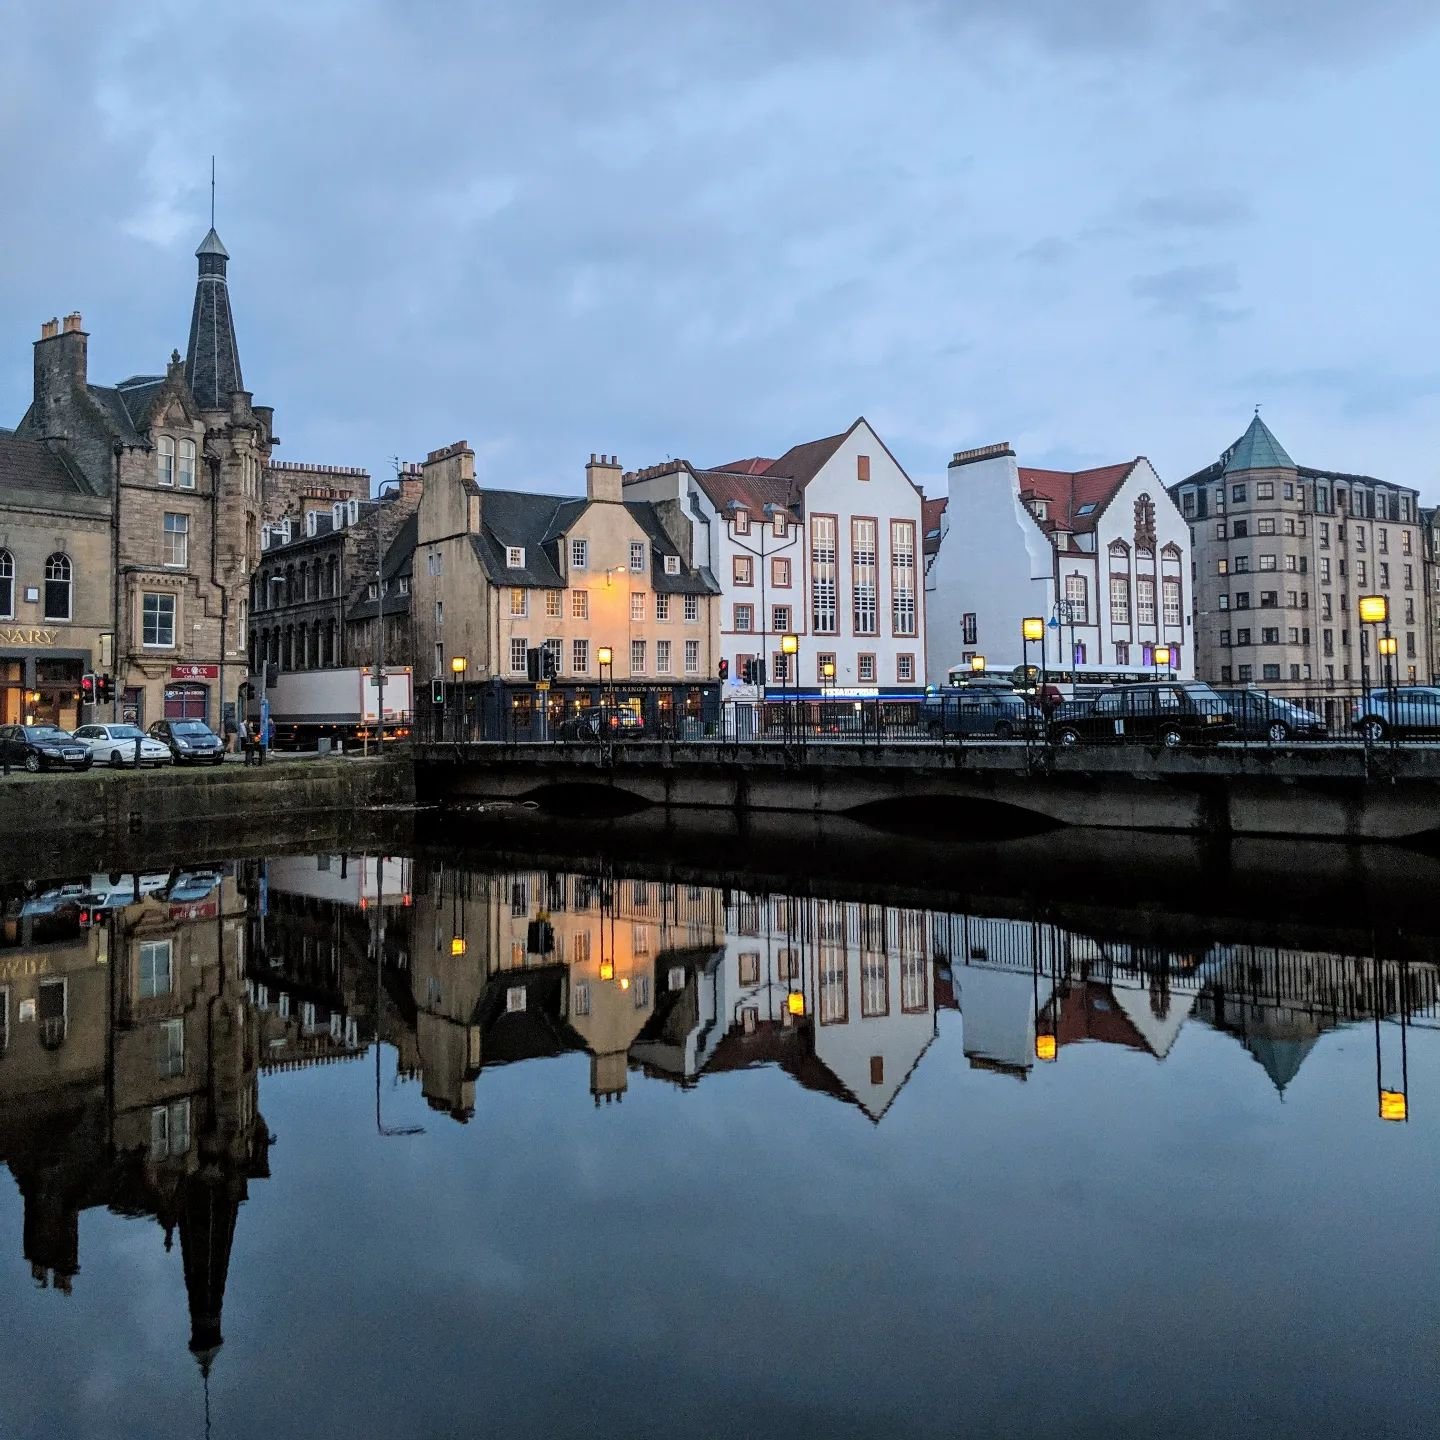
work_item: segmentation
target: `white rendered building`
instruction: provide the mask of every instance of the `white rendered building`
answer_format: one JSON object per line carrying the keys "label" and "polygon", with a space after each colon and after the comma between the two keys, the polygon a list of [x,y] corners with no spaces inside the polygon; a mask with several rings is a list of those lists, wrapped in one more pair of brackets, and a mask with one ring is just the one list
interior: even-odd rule
{"label": "white rendered building", "polygon": [[1030,645],[1030,663],[1064,670],[1076,664],[1150,667],[1157,645],[1170,648],[1169,670],[1183,679],[1193,675],[1192,590],[1188,525],[1146,457],[1075,473],[1020,467],[1008,442],[957,453],[951,461],[944,509],[927,501],[927,669],[933,684],[943,684],[947,670],[982,654],[993,672],[1022,663],[1022,619],[1038,616],[1046,621],[1044,646]]}

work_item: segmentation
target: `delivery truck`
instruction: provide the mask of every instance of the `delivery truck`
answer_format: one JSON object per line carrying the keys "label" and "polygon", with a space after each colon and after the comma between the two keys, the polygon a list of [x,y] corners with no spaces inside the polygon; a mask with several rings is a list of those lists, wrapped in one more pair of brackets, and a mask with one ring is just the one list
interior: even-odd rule
{"label": "delivery truck", "polygon": [[[347,750],[375,742],[381,733],[379,678],[371,667],[282,672],[252,677],[246,717],[257,726],[266,712],[273,727],[273,747],[280,749],[316,749],[324,741]],[[413,714],[412,674],[409,667],[387,666],[384,671],[383,696],[383,738],[386,743],[409,737]]]}

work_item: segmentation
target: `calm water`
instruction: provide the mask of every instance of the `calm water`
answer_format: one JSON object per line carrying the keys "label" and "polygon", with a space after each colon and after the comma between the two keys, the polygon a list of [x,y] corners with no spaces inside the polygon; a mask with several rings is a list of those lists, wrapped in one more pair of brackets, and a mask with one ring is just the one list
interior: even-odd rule
{"label": "calm water", "polygon": [[1121,916],[1084,927],[1007,902],[931,909],[861,885],[762,895],[586,862],[384,857],[330,853],[145,873],[79,875],[0,890],[0,1159],[15,1183],[0,1190],[1,1436],[473,1436],[1406,1436],[1431,1433],[1437,1390],[1440,972],[1432,959],[1258,943],[1242,924],[1155,946]]}

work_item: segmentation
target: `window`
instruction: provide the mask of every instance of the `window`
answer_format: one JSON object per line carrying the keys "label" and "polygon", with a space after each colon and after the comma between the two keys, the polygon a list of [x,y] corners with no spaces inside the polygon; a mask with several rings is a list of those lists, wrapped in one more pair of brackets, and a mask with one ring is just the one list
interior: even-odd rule
{"label": "window", "polygon": [[590,1014],[590,988],[588,984],[583,982],[574,986],[573,995],[573,1011],[576,1016],[586,1016]]}
{"label": "window", "polygon": [[699,597],[692,594],[684,596],[683,609],[683,615],[686,622],[696,622],[699,618]]}
{"label": "window", "polygon": [[734,513],[734,530],[737,535],[748,535],[750,531],[750,515],[747,509],[737,507]]}
{"label": "window", "polygon": [[1247,664],[1243,664],[1238,667],[1238,678],[1241,683],[1249,683],[1253,678],[1253,665]]}
{"label": "window", "polygon": [[1194,518],[1196,506],[1195,499],[1195,492],[1188,490],[1182,494],[1182,510],[1184,515],[1188,518]]}
{"label": "window", "polygon": [[1218,598],[1218,610],[1225,611],[1229,609],[1229,600],[1230,598],[1228,594],[1221,594]]}
{"label": "window", "polygon": [[1386,562],[1378,562],[1378,583],[1382,588],[1390,586],[1390,577],[1389,564]]}
{"label": "window", "polygon": [[72,566],[68,555],[62,552],[55,552],[48,556],[45,567],[44,604],[44,616],[45,620],[70,621],[72,612]]}
{"label": "window", "polygon": [[789,657],[780,651],[773,651],[771,658],[770,676],[773,683],[778,684],[788,683],[790,676],[789,663]]}
{"label": "window", "polygon": [[917,632],[915,575],[916,571],[915,544],[915,526],[913,522],[895,520],[890,524],[893,634],[897,636],[914,636]]}
{"label": "window", "polygon": [[854,633],[858,635],[878,634],[877,601],[877,583],[876,522],[872,519],[852,518],[851,525],[852,575],[852,616]]}
{"label": "window", "polygon": [[544,649],[549,652],[553,663],[553,670],[558,676],[563,670],[563,641],[557,637],[550,637],[544,643]]}
{"label": "window", "polygon": [[511,617],[525,618],[528,614],[528,592],[522,588],[515,587],[510,590],[509,613]]}
{"label": "window", "polygon": [[1267,681],[1278,681],[1281,677],[1281,668],[1279,664],[1263,664],[1262,671],[1262,678]]}
{"label": "window", "polygon": [[812,632],[818,635],[835,634],[837,627],[836,527],[835,516],[816,516],[811,519],[811,535]]}
{"label": "window", "polygon": [[1275,608],[1278,604],[1278,591],[1262,591],[1260,594],[1260,608]]}
{"label": "window", "polygon": [[167,940],[142,943],[139,950],[139,998],[143,1000],[171,993],[173,982],[172,965],[173,941]]}
{"label": "window", "polygon": [[175,643],[176,596],[166,594],[145,593],[142,597],[142,645],[147,648],[173,648]]}
{"label": "window", "polygon": [[630,594],[629,607],[630,619],[632,623],[642,623],[645,619],[645,592],[633,592]]}
{"label": "window", "polygon": [[759,983],[760,973],[760,956],[758,952],[741,952],[738,957],[738,981],[741,986],[754,986]]}
{"label": "window", "polygon": [[1358,584],[1363,588],[1368,582],[1368,573],[1367,562],[1363,560],[1356,560],[1356,576]]}
{"label": "window", "polygon": [[175,441],[169,436],[160,436],[157,442],[157,481],[161,486],[173,487],[175,480]]}
{"label": "window", "polygon": [[965,612],[962,616],[962,645],[977,645],[978,622],[976,612]]}
{"label": "window", "polygon": [[1241,519],[1234,522],[1232,529],[1232,534],[1233,538],[1248,538],[1249,530],[1249,521]]}
{"label": "window", "polygon": [[1240,503],[1245,501],[1247,497],[1246,486],[1242,483],[1240,484],[1234,484],[1231,488],[1231,499],[1232,503]]}
{"label": "window", "polygon": [[1357,552],[1363,552],[1366,548],[1366,535],[1362,527],[1356,526],[1356,547]]}
{"label": "window", "polygon": [[1273,482],[1267,481],[1261,481],[1256,483],[1256,490],[1257,500],[1269,500],[1274,498],[1274,487]]}
{"label": "window", "polygon": [[789,605],[777,605],[772,607],[771,630],[784,634],[790,632],[791,626],[792,610]]}
{"label": "window", "polygon": [[545,613],[547,618],[563,618],[563,593],[556,590],[545,591]]}
{"label": "window", "polygon": [[572,672],[578,675],[586,675],[589,670],[589,664],[588,639],[574,639],[572,643]]}
{"label": "window", "polygon": [[1412,554],[1412,537],[1410,531],[1406,530],[1401,533],[1401,548],[1402,554],[1408,556]]}
{"label": "window", "polygon": [[788,535],[788,516],[782,512],[778,512],[773,516],[772,532],[776,538],[785,539]]}
{"label": "window", "polygon": [[1318,522],[1318,529],[1320,544],[1321,548],[1329,548],[1330,544],[1330,526],[1328,522]]}
{"label": "window", "polygon": [[1137,619],[1140,626],[1153,626],[1155,622],[1155,584],[1153,575],[1138,575],[1136,581]]}
{"label": "window", "polygon": [[1222,629],[1219,633],[1218,642],[1221,648],[1229,648],[1231,644],[1231,631]]}
{"label": "window", "polygon": [[1216,524],[1215,529],[1215,540],[1225,540],[1227,537],[1227,527],[1226,522],[1222,521]]}
{"label": "window", "polygon": [[771,561],[771,584],[777,588],[789,588],[791,584],[791,563],[788,557],[774,557]]}
{"label": "window", "polygon": [[857,455],[856,459],[857,471],[857,481],[867,482],[871,479],[870,468],[870,457],[866,455]]}
{"label": "window", "polygon": [[432,551],[427,553],[427,572],[432,576],[442,576],[444,572],[443,559],[443,553]]}
{"label": "window", "polygon": [[860,683],[876,683],[876,658],[874,654],[863,653],[857,656],[857,678]]}
{"label": "window", "polygon": [[753,584],[753,559],[749,556],[738,555],[733,557],[732,570],[733,583],[738,586],[749,586]]}
{"label": "window", "polygon": [[1238,573],[1248,573],[1250,568],[1250,561],[1248,556],[1238,556],[1235,561],[1235,571]]}
{"label": "window", "polygon": [[632,540],[629,544],[629,568],[632,572],[641,573],[645,570],[646,554],[645,542]]}
{"label": "window", "polygon": [[1413,589],[1413,567],[1408,564],[1403,567],[1403,585],[1406,590]]}
{"label": "window", "polygon": [[14,617],[14,561],[11,552],[5,549],[0,549],[0,618],[10,619]]}
{"label": "window", "polygon": [[571,618],[579,620],[588,620],[589,616],[588,597],[588,590],[571,590]]}
{"label": "window", "polygon": [[913,683],[915,678],[915,658],[913,654],[899,654],[897,658],[897,683]]}
{"label": "window", "polygon": [[574,569],[583,569],[588,567],[588,541],[584,539],[572,539],[570,543],[570,566]]}
{"label": "window", "polygon": [[748,633],[753,631],[754,606],[750,604],[735,604],[734,609],[734,630],[743,633]]}
{"label": "window", "polygon": [[1287,634],[1288,643],[1295,645],[1301,644],[1300,637],[1300,627],[1288,627]]}
{"label": "window", "polygon": [[1275,520],[1271,519],[1260,519],[1257,525],[1257,533],[1262,536],[1273,536],[1276,532]]}
{"label": "window", "polygon": [[889,1007],[888,986],[888,961],[885,955],[866,954],[861,956],[861,1017],[871,1018],[888,1014]]}
{"label": "window", "polygon": [[181,1076],[184,1071],[184,1019],[176,1018],[164,1021],[157,1028],[156,1072],[158,1077],[163,1079]]}
{"label": "window", "polygon": [[197,450],[196,443],[193,439],[181,439],[177,448],[177,477],[180,488],[193,490],[195,486]]}
{"label": "window", "polygon": [[1217,574],[1222,576],[1229,573],[1229,564],[1227,559],[1222,558],[1217,561]]}
{"label": "window", "polygon": [[671,654],[671,642],[667,640],[659,640],[656,644],[656,672],[661,675],[668,675],[672,673]]}
{"label": "window", "polygon": [[1162,583],[1163,621],[1166,626],[1179,626],[1182,622],[1181,581],[1177,578],[1164,578]]}
{"label": "window", "polygon": [[1068,612],[1067,619],[1071,622],[1079,624],[1088,624],[1088,586],[1085,576],[1077,574],[1071,574],[1065,577],[1065,595]]}
{"label": "window", "polygon": [[670,596],[666,594],[656,594],[655,599],[655,617],[657,621],[668,622],[670,618]]}
{"label": "window", "polygon": [[156,1162],[185,1155],[190,1147],[190,1103],[188,1099],[151,1108],[151,1123],[150,1158]]}
{"label": "window", "polygon": [[506,562],[507,568],[516,569],[525,568],[525,547],[511,546],[506,549]]}
{"label": "window", "polygon": [[528,673],[528,638],[520,636],[511,636],[509,650],[509,671],[513,674],[524,675]]}
{"label": "window", "polygon": [[1331,565],[1329,557],[1320,557],[1319,562],[1319,577],[1322,583],[1329,583],[1331,579]]}
{"label": "window", "polygon": [[1242,610],[1250,608],[1250,592],[1236,592],[1234,599],[1235,608]]}
{"label": "window", "polygon": [[689,675],[697,674],[699,670],[699,662],[700,646],[698,640],[685,640],[684,645],[684,674]]}
{"label": "window", "polygon": [[1251,644],[1251,631],[1248,627],[1235,630],[1235,644],[1238,646],[1247,646]]}
{"label": "window", "polygon": [[1264,627],[1261,632],[1261,644],[1278,644],[1280,632],[1278,627]]}
{"label": "window", "polygon": [[630,650],[630,668],[632,676],[644,675],[646,668],[646,642],[642,640],[632,640]]}
{"label": "window", "polygon": [[1271,553],[1269,554],[1261,554],[1259,557],[1259,571],[1274,571],[1277,567],[1277,558],[1275,554]]}
{"label": "window", "polygon": [[832,683],[834,678],[838,677],[838,671],[835,654],[831,652],[819,652],[816,656],[816,680],[822,684],[826,683],[826,667],[830,667]]}
{"label": "window", "polygon": [[671,576],[678,576],[680,572],[680,557],[677,555],[666,555],[664,558],[664,574]]}
{"label": "window", "polygon": [[1389,549],[1388,530],[1382,527],[1378,532],[1378,551],[1382,554],[1389,554]]}

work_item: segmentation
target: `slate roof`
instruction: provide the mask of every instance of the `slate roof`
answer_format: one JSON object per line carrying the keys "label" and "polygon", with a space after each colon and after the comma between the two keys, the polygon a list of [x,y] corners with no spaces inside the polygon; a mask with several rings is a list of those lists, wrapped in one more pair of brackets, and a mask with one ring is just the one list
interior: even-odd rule
{"label": "slate roof", "polygon": [[185,374],[196,402],[202,410],[228,409],[230,393],[244,388],[226,277],[228,255],[212,227],[196,252],[198,263],[197,285],[187,352]]}
{"label": "slate roof", "polygon": [[948,496],[924,499],[922,503],[924,553],[929,557],[938,553],[942,536],[942,518],[948,505]]}
{"label": "slate roof", "polygon": [[1231,474],[1243,471],[1266,469],[1293,469],[1295,464],[1257,413],[1238,442],[1233,446],[1224,466],[1224,473]]}
{"label": "slate roof", "polygon": [[66,458],[59,446],[47,441],[19,439],[10,431],[0,431],[0,500],[8,507],[40,509],[62,507],[84,514],[108,514],[108,502],[94,495],[79,473]]}
{"label": "slate roof", "polygon": [[626,508],[651,541],[651,582],[654,593],[697,594],[718,594],[720,589],[713,576],[706,567],[688,568],[682,554],[680,573],[675,575],[665,573],[664,556],[680,554],[674,541],[665,530],[652,505],[646,502],[626,502]]}
{"label": "slate roof", "polygon": [[[403,523],[392,540],[381,567],[382,579],[390,584],[384,599],[384,612],[387,616],[408,613],[410,609],[410,593],[400,593],[396,580],[413,577],[413,558],[418,539],[418,513],[412,513]],[[346,614],[347,620],[361,620],[374,618],[380,613],[381,601],[362,598],[350,607]],[[368,595],[368,587],[362,594]]]}
{"label": "slate roof", "polygon": [[136,376],[120,382],[115,388],[134,429],[139,432],[146,424],[151,406],[165,383],[165,376]]}
{"label": "slate roof", "polygon": [[88,392],[102,412],[119,440],[128,445],[144,446],[147,442],[138,429],[124,398],[118,388],[91,384],[87,386]]}
{"label": "slate roof", "polygon": [[1047,502],[1047,519],[1036,522],[1046,531],[1063,530],[1078,534],[1093,531],[1108,505],[1138,463],[1138,458],[1127,462],[1074,472],[1027,468],[1018,469],[1021,497],[1036,496]]}

